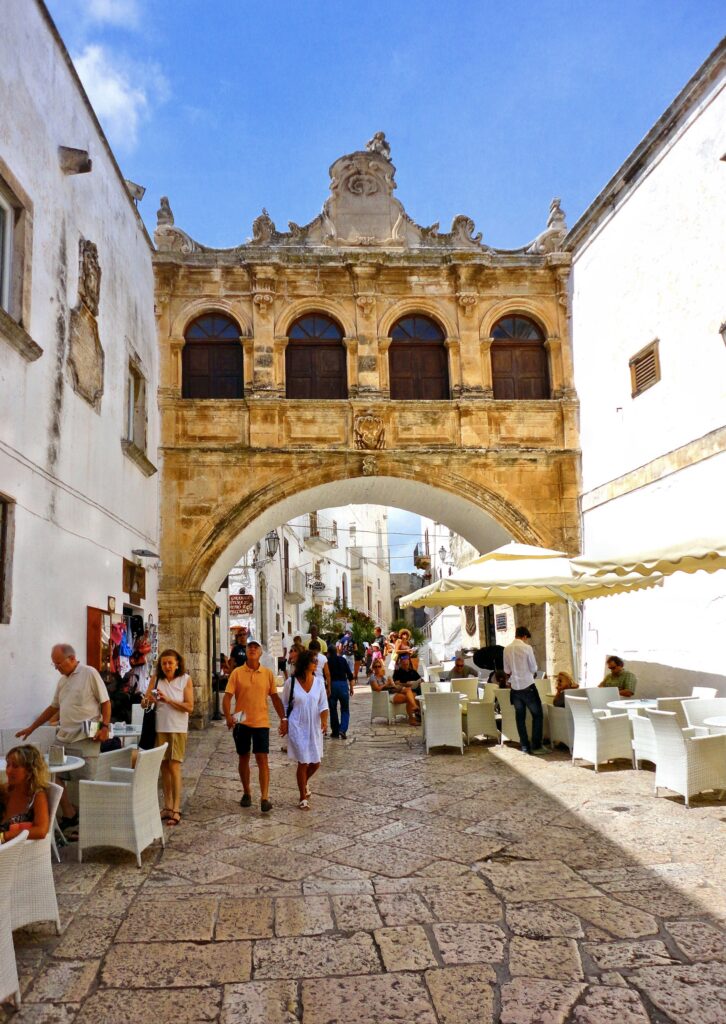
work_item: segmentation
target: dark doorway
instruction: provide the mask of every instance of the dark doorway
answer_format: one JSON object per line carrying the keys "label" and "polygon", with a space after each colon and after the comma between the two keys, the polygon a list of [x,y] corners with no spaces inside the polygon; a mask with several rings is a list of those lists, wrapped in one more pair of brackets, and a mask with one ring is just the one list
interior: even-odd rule
{"label": "dark doorway", "polygon": [[447,353],[444,343],[445,337],[440,327],[427,317],[415,315],[403,318],[396,323],[391,332],[392,341],[389,351],[390,398],[398,400],[442,400],[450,398]]}
{"label": "dark doorway", "polygon": [[201,399],[219,398],[224,399],[237,399],[243,397],[243,354],[238,326],[227,317],[217,314],[210,314],[199,318],[192,323],[186,332],[182,360],[182,397]]}
{"label": "dark doorway", "polygon": [[491,363],[492,369],[493,395],[495,399],[548,399],[550,395],[547,352],[544,345],[545,339],[542,330],[532,321],[520,315],[501,319],[492,330]]}
{"label": "dark doorway", "polygon": [[348,398],[346,352],[343,342],[343,333],[338,324],[323,314],[312,314],[301,318],[292,325],[286,350],[286,397],[296,399],[344,399]]}

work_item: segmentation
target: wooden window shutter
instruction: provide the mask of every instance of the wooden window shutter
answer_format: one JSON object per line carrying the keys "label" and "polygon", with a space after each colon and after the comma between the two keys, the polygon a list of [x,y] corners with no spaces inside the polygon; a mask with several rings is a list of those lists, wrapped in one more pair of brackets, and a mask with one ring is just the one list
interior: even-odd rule
{"label": "wooden window shutter", "polygon": [[636,397],[655,384],[661,379],[660,365],[658,347],[658,340],[655,340],[631,358],[629,363],[631,378],[631,389],[632,397]]}

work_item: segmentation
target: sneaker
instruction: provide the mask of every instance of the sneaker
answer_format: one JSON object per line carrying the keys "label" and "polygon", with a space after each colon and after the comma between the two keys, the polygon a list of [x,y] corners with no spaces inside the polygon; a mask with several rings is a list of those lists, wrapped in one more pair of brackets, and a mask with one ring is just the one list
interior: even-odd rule
{"label": "sneaker", "polygon": [[263,813],[267,813],[271,811],[273,806],[269,799],[263,799],[260,806]]}
{"label": "sneaker", "polygon": [[527,747],[522,746],[520,749],[522,753],[526,754],[530,754],[531,750]]}
{"label": "sneaker", "polygon": [[330,736],[332,738],[339,738],[339,737],[341,734],[344,738],[344,734],[335,733],[331,733]]}
{"label": "sneaker", "polygon": [[250,807],[252,802],[250,794],[244,794],[240,801],[240,806],[244,808]]}
{"label": "sneaker", "polygon": [[340,737],[342,740],[346,740],[347,738],[347,734],[346,732],[342,732],[340,733]]}

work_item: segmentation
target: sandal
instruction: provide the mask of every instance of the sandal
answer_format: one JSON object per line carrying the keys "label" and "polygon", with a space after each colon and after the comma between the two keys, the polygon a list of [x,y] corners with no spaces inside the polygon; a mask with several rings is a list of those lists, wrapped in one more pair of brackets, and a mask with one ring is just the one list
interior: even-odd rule
{"label": "sandal", "polygon": [[179,825],[182,817],[181,812],[177,811],[173,811],[171,816],[164,820],[167,827],[175,827]]}
{"label": "sandal", "polygon": [[302,810],[309,810],[309,804],[307,799],[303,799],[299,801],[298,808]]}
{"label": "sandal", "polygon": [[161,811],[161,820],[166,821],[172,817],[173,813],[173,809],[167,807],[163,807]]}

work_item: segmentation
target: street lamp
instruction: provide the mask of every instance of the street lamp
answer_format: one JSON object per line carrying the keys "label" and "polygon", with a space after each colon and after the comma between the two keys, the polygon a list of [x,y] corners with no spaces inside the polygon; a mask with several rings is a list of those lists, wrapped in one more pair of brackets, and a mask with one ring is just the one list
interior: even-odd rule
{"label": "street lamp", "polygon": [[267,557],[270,560],[274,559],[279,548],[279,538],[276,531],[272,530],[265,537],[265,545]]}

